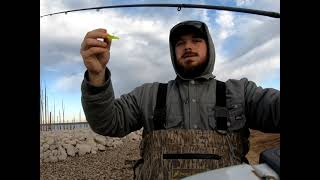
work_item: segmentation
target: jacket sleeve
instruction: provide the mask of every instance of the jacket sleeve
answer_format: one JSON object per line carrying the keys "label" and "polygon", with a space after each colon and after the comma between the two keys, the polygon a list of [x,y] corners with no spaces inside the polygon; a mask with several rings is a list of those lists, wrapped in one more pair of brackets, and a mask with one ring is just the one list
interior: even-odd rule
{"label": "jacket sleeve", "polygon": [[139,93],[139,88],[137,88],[131,92],[127,94],[122,95],[120,98],[116,99],[115,98],[110,76],[111,76],[110,71],[106,67],[106,82],[100,87],[93,87],[88,81],[86,72],[81,86],[81,90],[82,94],[81,99],[82,106],[87,120],[92,130],[97,133],[105,136],[118,137],[122,137],[142,127],[142,123],[140,119],[141,113],[137,100],[137,96]]}
{"label": "jacket sleeve", "polygon": [[245,94],[245,107],[246,117],[249,127],[250,128],[262,131],[268,133],[280,133],[280,91],[272,88],[267,88],[257,87],[255,83],[244,78],[242,81],[244,82]]}

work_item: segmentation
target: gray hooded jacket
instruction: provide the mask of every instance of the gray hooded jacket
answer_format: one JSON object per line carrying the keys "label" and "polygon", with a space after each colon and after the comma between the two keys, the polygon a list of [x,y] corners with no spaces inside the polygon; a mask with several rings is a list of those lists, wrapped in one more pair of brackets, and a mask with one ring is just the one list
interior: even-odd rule
{"label": "gray hooded jacket", "polygon": [[[122,137],[143,127],[145,132],[151,131],[151,124],[156,103],[158,87],[158,82],[144,84],[136,88],[128,94],[124,94],[119,98],[115,100],[110,71],[106,67],[106,81],[102,87],[93,87],[88,81],[88,73],[86,72],[81,86],[82,94],[81,99],[86,118],[93,131],[101,135]],[[207,37],[207,42],[209,53],[209,62],[201,75],[195,78],[191,79],[184,78],[177,69],[175,62],[174,46],[172,42],[172,32],[170,32],[169,42],[172,62],[177,75],[176,79],[168,82],[166,106],[166,119],[165,128],[206,129],[214,129],[216,126],[215,113],[216,95],[216,82],[215,77],[212,73],[214,68],[215,56],[214,45],[207,27],[203,22],[202,25],[203,30]],[[229,120],[228,127],[231,131],[240,129],[246,125],[250,128],[259,130],[265,132],[280,132],[280,91],[269,88],[265,89],[257,87],[255,83],[245,78],[238,80],[230,79],[226,82],[226,88],[227,104]],[[187,21],[182,23],[193,26],[193,21]]]}

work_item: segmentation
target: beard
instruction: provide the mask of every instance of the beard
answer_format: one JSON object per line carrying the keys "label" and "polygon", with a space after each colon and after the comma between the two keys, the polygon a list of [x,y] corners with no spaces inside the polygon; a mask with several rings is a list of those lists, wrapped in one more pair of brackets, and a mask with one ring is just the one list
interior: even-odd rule
{"label": "beard", "polygon": [[177,72],[184,78],[188,79],[192,79],[197,77],[201,75],[202,75],[202,74],[206,68],[208,64],[208,60],[203,63],[193,67],[187,68],[186,68],[181,65],[177,63],[176,66],[177,64]]}

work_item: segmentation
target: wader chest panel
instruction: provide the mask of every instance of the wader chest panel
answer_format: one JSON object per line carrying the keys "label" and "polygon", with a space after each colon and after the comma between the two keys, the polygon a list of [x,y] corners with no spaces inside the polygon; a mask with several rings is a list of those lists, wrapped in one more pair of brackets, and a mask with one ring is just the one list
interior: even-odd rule
{"label": "wader chest panel", "polygon": [[142,141],[141,148],[142,156],[145,162],[139,166],[137,176],[138,179],[178,179],[208,170],[234,165],[241,164],[242,150],[241,138],[239,133],[231,133],[228,135],[222,135],[211,130],[196,130],[174,129],[168,130],[160,130],[147,133]]}

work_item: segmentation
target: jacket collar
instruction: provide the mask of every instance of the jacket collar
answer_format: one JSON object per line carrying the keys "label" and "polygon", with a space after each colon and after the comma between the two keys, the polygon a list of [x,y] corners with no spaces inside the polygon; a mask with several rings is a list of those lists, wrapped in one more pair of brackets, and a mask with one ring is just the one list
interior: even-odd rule
{"label": "jacket collar", "polygon": [[175,80],[178,81],[183,82],[184,81],[195,80],[199,79],[200,80],[207,80],[214,79],[216,76],[212,74],[205,74],[207,75],[202,75],[202,76],[195,79],[184,79],[179,76],[176,76]]}

